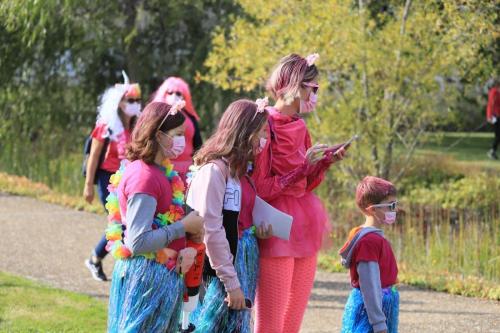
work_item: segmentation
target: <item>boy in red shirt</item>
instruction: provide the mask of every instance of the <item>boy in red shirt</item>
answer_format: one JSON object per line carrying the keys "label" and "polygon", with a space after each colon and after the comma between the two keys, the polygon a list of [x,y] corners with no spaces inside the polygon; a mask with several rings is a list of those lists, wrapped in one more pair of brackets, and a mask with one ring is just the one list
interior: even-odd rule
{"label": "boy in red shirt", "polygon": [[367,176],[358,184],[356,194],[356,203],[365,216],[365,223],[351,230],[347,241],[339,252],[342,257],[343,266],[350,269],[351,284],[353,289],[346,303],[342,324],[342,333],[360,332],[382,332],[397,333],[398,329],[399,301],[399,294],[396,289],[398,267],[391,246],[380,227],[394,223],[396,219],[396,210],[397,206],[396,189],[392,183],[380,178]]}

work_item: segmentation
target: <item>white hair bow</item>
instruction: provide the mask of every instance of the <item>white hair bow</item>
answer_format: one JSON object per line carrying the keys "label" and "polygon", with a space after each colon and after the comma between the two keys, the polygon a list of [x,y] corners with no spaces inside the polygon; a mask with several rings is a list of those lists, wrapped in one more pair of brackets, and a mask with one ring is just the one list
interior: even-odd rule
{"label": "white hair bow", "polygon": [[261,113],[265,111],[265,108],[269,105],[269,101],[267,95],[266,97],[257,99],[255,102],[257,105],[257,113]]}
{"label": "white hair bow", "polygon": [[170,109],[169,114],[173,116],[174,115],[185,107],[186,104],[184,100],[179,100],[173,104]]}
{"label": "white hair bow", "polygon": [[310,66],[314,65],[316,61],[319,57],[319,55],[318,53],[314,53],[309,55],[305,58],[308,66]]}

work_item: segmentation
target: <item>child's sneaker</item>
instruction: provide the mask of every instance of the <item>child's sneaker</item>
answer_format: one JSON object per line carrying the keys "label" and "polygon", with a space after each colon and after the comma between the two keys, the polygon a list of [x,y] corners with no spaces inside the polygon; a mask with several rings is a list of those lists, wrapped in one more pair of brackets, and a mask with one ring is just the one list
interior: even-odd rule
{"label": "child's sneaker", "polygon": [[497,156],[495,151],[492,149],[490,149],[487,154],[490,159],[494,159],[497,160],[498,158],[498,156]]}
{"label": "child's sneaker", "polygon": [[85,260],[85,262],[86,267],[90,270],[91,273],[93,278],[98,281],[107,281],[107,277],[104,272],[102,267],[102,263],[101,262],[95,263],[90,259]]}

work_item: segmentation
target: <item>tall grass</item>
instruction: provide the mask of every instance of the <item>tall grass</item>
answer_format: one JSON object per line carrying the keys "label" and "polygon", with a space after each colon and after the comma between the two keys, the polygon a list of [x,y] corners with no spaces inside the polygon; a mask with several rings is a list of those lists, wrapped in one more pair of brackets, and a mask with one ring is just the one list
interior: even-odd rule
{"label": "tall grass", "polygon": [[[396,240],[395,248],[405,270],[429,277],[433,276],[443,276],[442,283],[447,284],[449,288],[457,287],[463,282],[474,278],[483,280],[485,282],[480,295],[500,299],[500,220],[498,212],[498,206],[482,212],[445,210],[438,207],[426,208],[419,206],[413,208],[409,217],[404,219],[402,226],[397,230],[391,230],[387,235],[392,239]],[[463,293],[469,293],[465,289]]]}
{"label": "tall grass", "polygon": [[[438,206],[410,205],[394,226],[388,226],[384,228],[385,235],[390,240],[397,259],[400,270],[400,281],[440,290],[471,296],[476,296],[500,300],[500,205],[480,212],[476,211],[444,209]],[[353,227],[362,223],[362,218],[360,213],[358,219],[352,219],[338,218],[346,223],[334,225],[333,234],[334,248],[340,248],[347,236],[347,232]],[[338,270],[339,266],[331,263],[338,260],[338,255],[332,252],[322,261],[324,267]],[[351,212],[350,216],[356,214]]]}
{"label": "tall grass", "polygon": [[45,184],[55,191],[61,193],[76,196],[80,196],[83,190],[84,179],[81,174],[82,154],[77,152],[80,148],[80,143],[76,142],[71,149],[63,147],[48,147],[41,145],[22,145],[6,142],[2,144],[0,154],[0,171],[15,175],[24,176],[36,182],[40,182]]}

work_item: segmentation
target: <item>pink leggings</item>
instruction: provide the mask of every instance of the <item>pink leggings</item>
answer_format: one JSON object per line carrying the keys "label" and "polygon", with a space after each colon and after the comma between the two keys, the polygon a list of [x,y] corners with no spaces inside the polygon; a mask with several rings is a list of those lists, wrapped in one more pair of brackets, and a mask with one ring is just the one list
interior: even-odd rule
{"label": "pink leggings", "polygon": [[313,285],[316,268],[317,256],[302,258],[284,257],[260,258],[260,272],[257,289],[256,300],[256,310],[255,333],[292,333],[299,332],[302,320]]}

